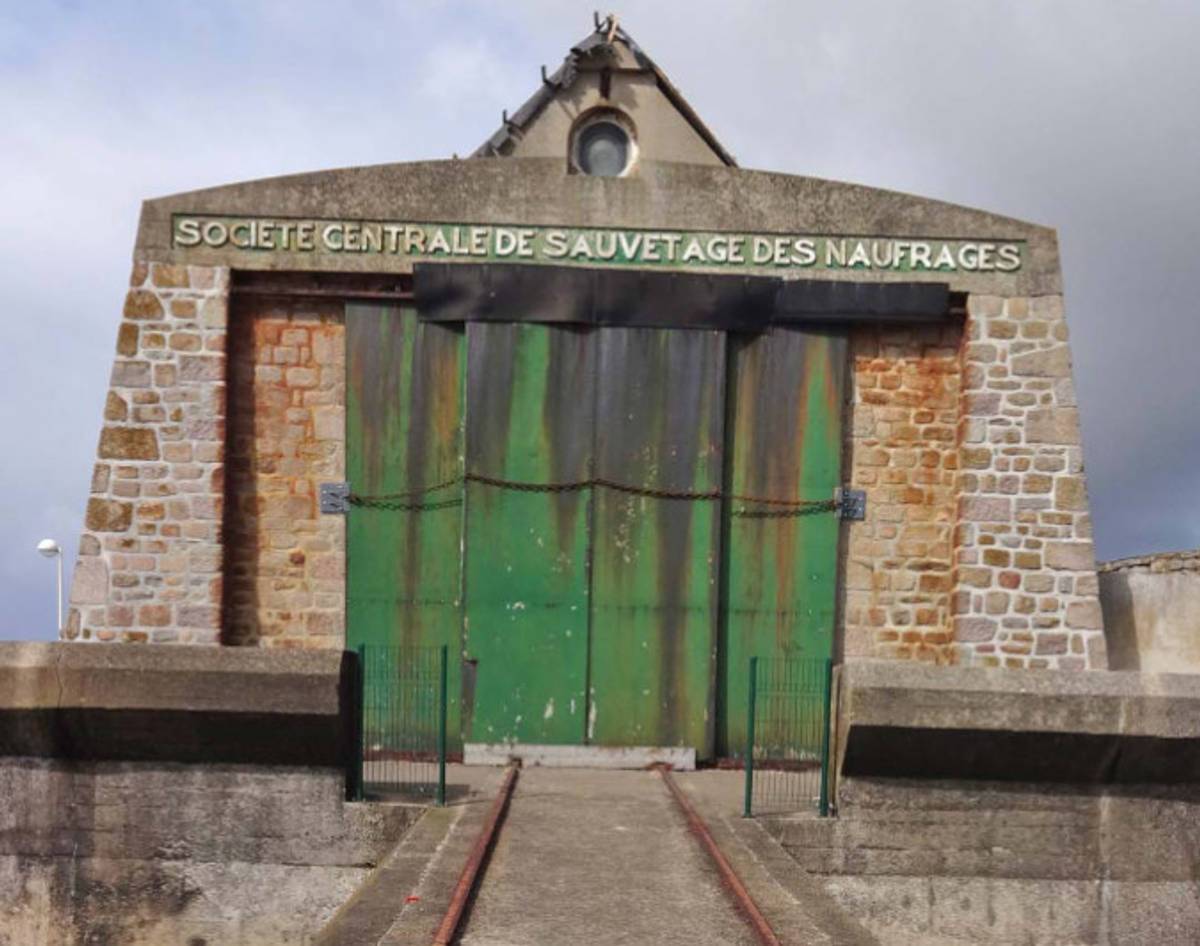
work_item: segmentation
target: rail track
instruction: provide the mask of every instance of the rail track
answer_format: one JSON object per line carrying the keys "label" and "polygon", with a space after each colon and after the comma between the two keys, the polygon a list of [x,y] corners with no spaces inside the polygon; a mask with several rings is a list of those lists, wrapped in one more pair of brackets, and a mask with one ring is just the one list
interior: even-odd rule
{"label": "rail track", "polygon": [[[570,921],[571,911],[587,913],[581,886],[559,881],[553,859],[546,851],[522,852],[521,847],[546,845],[541,835],[563,827],[537,820],[555,801],[554,787],[533,790],[524,798],[519,788],[522,772],[515,763],[507,769],[487,815],[478,830],[431,943],[435,946],[490,944],[528,941],[529,946],[546,946],[577,941],[577,931],[558,940],[547,939],[557,928],[556,910]],[[684,902],[670,903],[670,893],[691,886],[714,886],[714,875],[727,896],[728,906],[714,904],[707,890],[694,892],[707,910],[721,912],[710,941],[781,946],[782,942],[717,843],[705,820],[666,766],[655,767],[662,794],[647,796],[645,783],[640,783],[641,798],[627,800],[626,816],[634,805],[653,808],[658,829],[668,833],[667,840],[645,833],[632,844],[657,847],[649,872],[662,872],[664,864],[691,864],[694,872],[663,884],[657,905],[657,914],[648,918],[636,902],[645,882],[634,873],[623,879],[597,865],[591,897],[609,900],[588,942],[627,941],[624,929],[601,930],[599,924],[620,925],[619,910],[613,911],[611,900],[629,900],[629,924],[646,932],[652,927],[664,927],[659,942],[701,942],[679,927],[682,917],[703,923]],[[580,861],[594,856],[581,820],[579,835],[567,843],[568,872],[577,873]],[[537,837],[507,837],[510,811],[523,803],[531,806],[518,833],[533,823]],[[506,851],[496,879],[489,875],[499,845]],[[603,794],[596,794],[595,818],[604,821]],[[612,823],[612,836],[638,829]],[[477,909],[481,900],[490,902],[486,909]],[[612,778],[612,773],[604,773],[596,779]],[[518,915],[526,909],[529,920]]]}

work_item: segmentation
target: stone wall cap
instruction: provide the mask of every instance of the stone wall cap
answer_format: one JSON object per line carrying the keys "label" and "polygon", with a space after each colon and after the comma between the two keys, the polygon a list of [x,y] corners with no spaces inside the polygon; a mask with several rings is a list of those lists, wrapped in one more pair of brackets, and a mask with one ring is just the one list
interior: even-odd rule
{"label": "stone wall cap", "polygon": [[1103,671],[1015,670],[999,668],[936,667],[880,661],[853,662],[838,669],[843,709],[850,725],[905,728],[1143,735],[1167,739],[1200,737],[1200,674],[1155,674]]}
{"label": "stone wall cap", "polygon": [[339,685],[343,655],[341,651],[310,651],[162,645],[2,642],[0,646],[0,709],[33,708],[206,710],[233,713],[338,715]]}
{"label": "stone wall cap", "polygon": [[1144,571],[1154,573],[1189,571],[1200,571],[1200,549],[1192,549],[1135,556],[1099,563],[1097,569],[1099,573],[1127,571]]}

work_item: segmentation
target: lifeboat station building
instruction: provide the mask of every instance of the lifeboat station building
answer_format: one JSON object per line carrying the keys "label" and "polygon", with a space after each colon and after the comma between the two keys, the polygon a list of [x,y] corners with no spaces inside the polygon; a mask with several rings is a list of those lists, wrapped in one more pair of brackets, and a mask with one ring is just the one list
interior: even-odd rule
{"label": "lifeboat station building", "polygon": [[[1114,666],[1109,663],[1055,231],[993,213],[856,185],[742,168],[657,65],[612,18],[602,21],[470,157],[325,171],[233,184],[146,201],[137,231],[62,642],[0,645],[0,783],[9,802],[0,827],[0,942],[233,944],[429,942],[438,877],[462,907],[449,863],[482,864],[463,841],[484,818],[480,785],[521,761],[507,875],[603,895],[611,873],[695,927],[712,897],[653,893],[695,851],[656,774],[556,768],[671,766],[717,840],[750,891],[763,870],[776,879],[761,906],[814,905],[807,943],[1192,944],[1200,940],[1200,678],[1173,658],[1148,662],[1139,649],[1190,653],[1185,626],[1167,618],[1146,632],[1137,610],[1166,592],[1132,566],[1104,575]],[[421,787],[436,742],[440,809],[358,800],[398,765]],[[524,922],[557,915],[533,886],[505,900]],[[634,875],[612,846],[634,836],[662,869]],[[519,871],[520,850],[573,852]],[[762,786],[803,785],[779,806]],[[418,938],[385,938],[407,915]],[[618,904],[632,937],[643,913]]]}
{"label": "lifeboat station building", "polygon": [[72,641],[264,648],[450,647],[453,738],[472,743],[691,747],[703,758],[738,754],[748,658],[782,656],[1011,668],[1105,669],[1106,659],[1057,243],[1053,230],[993,214],[864,187],[741,168],[662,72],[622,33],[599,32],[580,45],[470,158],[336,170],[232,185],[147,201],[139,224],[64,635]]}

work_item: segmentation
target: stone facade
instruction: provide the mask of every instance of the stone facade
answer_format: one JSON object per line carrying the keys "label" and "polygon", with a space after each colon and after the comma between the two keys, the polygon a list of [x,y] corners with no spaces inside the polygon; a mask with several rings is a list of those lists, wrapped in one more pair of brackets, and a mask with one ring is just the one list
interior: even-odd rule
{"label": "stone facade", "polygon": [[1001,299],[994,296],[970,296],[965,340],[963,397],[959,430],[961,467],[958,529],[956,534],[955,637],[959,650],[984,665],[1105,669],[1107,664],[1078,415],[1061,295]]}
{"label": "stone facade", "polygon": [[946,326],[856,329],[851,334],[851,375],[843,477],[854,487],[867,491],[867,519],[847,525],[842,574],[844,655],[849,659],[879,657],[948,663],[955,661],[951,604],[958,459],[957,428],[961,380],[962,326]]}
{"label": "stone facade", "polygon": [[970,295],[966,321],[961,328],[863,329],[852,335],[853,378],[846,466],[850,483],[868,491],[867,521],[849,526],[845,545],[844,638],[847,658],[895,658],[1014,667],[1077,669],[1107,667],[1078,420],[1061,295],[1003,298]]}
{"label": "stone facade", "polygon": [[230,393],[226,533],[226,577],[222,641],[228,644],[341,648],[344,638],[345,517],[321,514],[318,507],[319,483],[344,480],[345,350],[342,305],[334,302],[312,303],[251,298],[234,302],[231,312],[229,370]]}
{"label": "stone facade", "polygon": [[218,641],[222,587],[222,521],[225,429],[225,352],[229,271],[225,268],[139,263],[134,266],[117,339],[116,351],[70,599],[66,637],[83,640],[212,643]]}
{"label": "stone facade", "polygon": [[[229,308],[227,269],[148,264],[136,266],[121,326],[66,633],[80,639],[338,648],[345,637],[345,521],[318,511],[319,483],[344,479],[345,328],[340,303],[246,298]],[[973,294],[964,320],[942,326],[864,327],[852,331],[844,466],[848,482],[868,492],[868,518],[848,526],[843,546],[841,632],[846,659],[883,658],[1020,667],[1104,668],[1106,660],[1079,434],[1061,296],[1003,298]]]}

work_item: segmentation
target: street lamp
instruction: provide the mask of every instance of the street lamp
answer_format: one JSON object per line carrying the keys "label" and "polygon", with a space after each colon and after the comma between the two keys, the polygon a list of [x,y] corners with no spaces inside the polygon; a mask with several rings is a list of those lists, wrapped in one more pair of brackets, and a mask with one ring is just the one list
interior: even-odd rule
{"label": "street lamp", "polygon": [[57,582],[56,593],[57,615],[57,626],[59,635],[61,636],[63,624],[63,609],[62,592],[63,578],[62,549],[55,540],[48,538],[38,542],[37,551],[44,557],[57,559]]}

